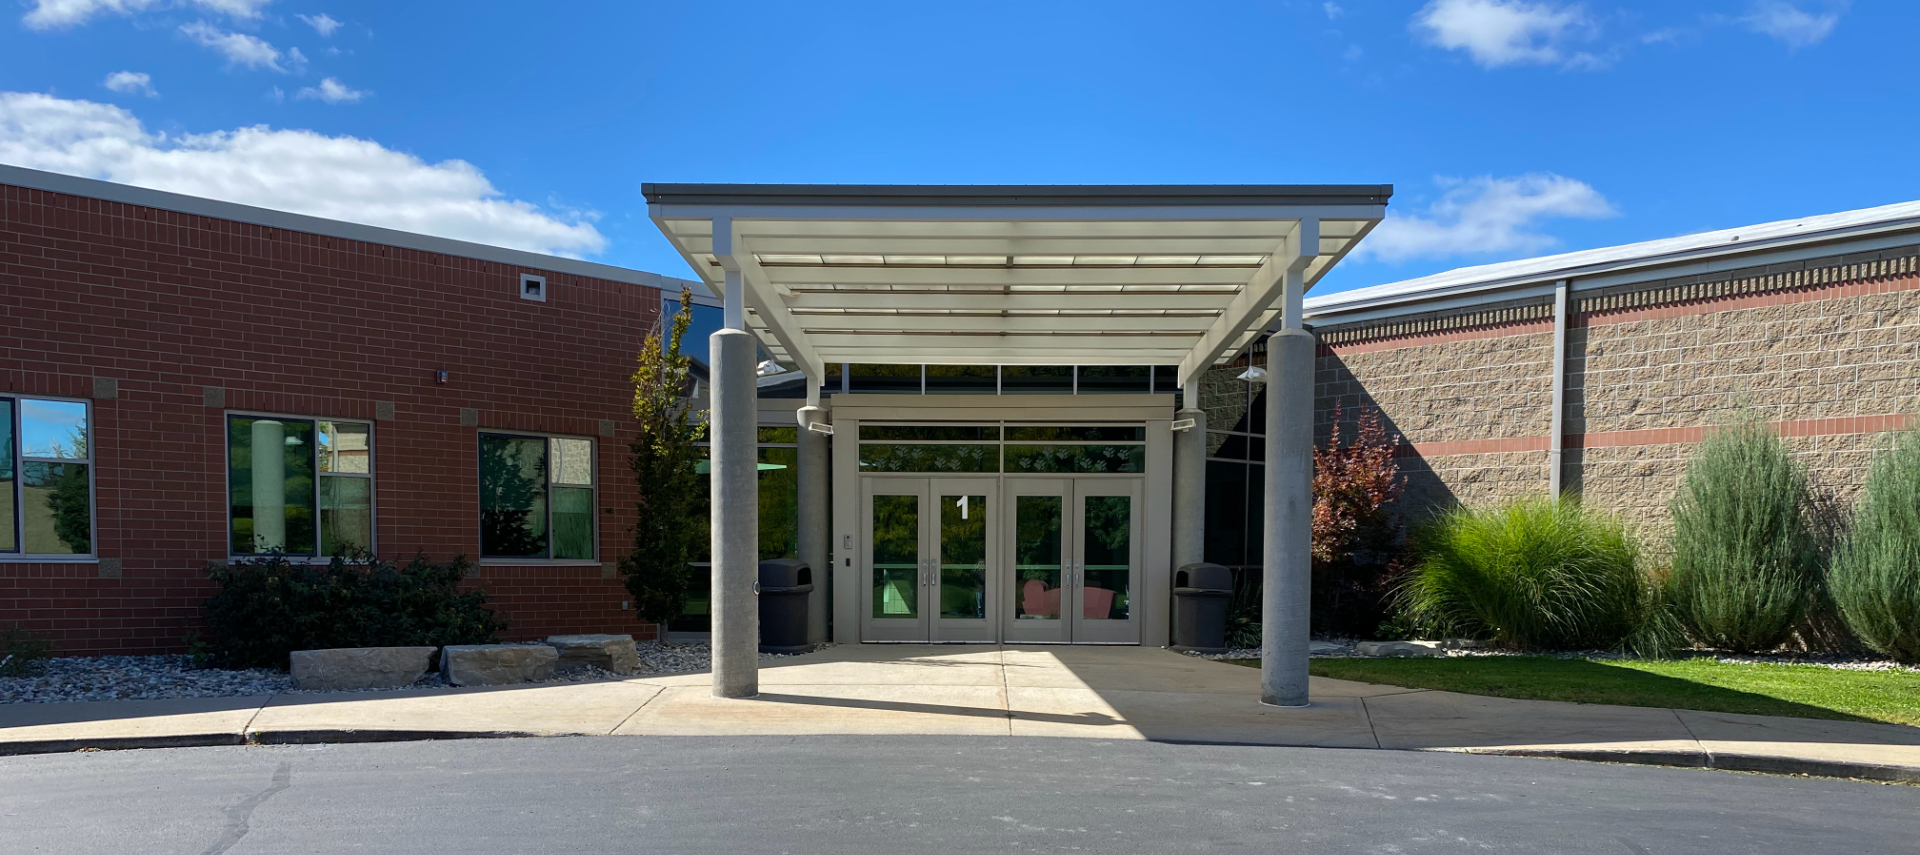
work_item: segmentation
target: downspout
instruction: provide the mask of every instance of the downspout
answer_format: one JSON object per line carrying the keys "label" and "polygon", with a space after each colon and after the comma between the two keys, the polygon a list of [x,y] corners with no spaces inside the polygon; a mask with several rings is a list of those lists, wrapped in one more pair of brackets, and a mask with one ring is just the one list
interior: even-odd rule
{"label": "downspout", "polygon": [[1551,404],[1551,418],[1549,454],[1549,494],[1558,500],[1563,490],[1564,432],[1564,418],[1566,403],[1566,347],[1569,299],[1569,280],[1562,279],[1556,282],[1554,297]]}

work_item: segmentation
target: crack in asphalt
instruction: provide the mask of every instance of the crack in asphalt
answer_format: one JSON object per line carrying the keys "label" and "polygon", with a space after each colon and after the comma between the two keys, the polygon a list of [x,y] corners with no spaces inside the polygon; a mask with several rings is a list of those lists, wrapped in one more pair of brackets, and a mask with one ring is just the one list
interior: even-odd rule
{"label": "crack in asphalt", "polygon": [[227,825],[220,837],[204,851],[203,855],[221,855],[241,840],[250,831],[250,818],[253,811],[274,795],[290,787],[291,765],[290,761],[282,761],[276,770],[269,785],[265,790],[226,809]]}

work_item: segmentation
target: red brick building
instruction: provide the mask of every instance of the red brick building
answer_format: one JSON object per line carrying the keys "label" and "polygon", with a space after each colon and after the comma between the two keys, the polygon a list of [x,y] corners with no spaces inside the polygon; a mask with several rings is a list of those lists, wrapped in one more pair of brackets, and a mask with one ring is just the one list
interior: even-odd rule
{"label": "red brick building", "polygon": [[[0,405],[13,453],[0,466],[0,512],[0,627],[15,623],[50,635],[64,655],[183,651],[209,590],[207,564],[268,547],[321,555],[338,545],[366,546],[382,556],[479,557],[473,584],[485,587],[516,640],[563,632],[618,632],[653,637],[628,609],[613,563],[629,533],[632,485],[624,478],[631,365],[673,279],[611,266],[344,223],[10,167],[0,167]],[[534,475],[518,523],[537,536],[483,551],[480,459],[484,446]],[[285,459],[253,458],[254,443],[284,443]]]}

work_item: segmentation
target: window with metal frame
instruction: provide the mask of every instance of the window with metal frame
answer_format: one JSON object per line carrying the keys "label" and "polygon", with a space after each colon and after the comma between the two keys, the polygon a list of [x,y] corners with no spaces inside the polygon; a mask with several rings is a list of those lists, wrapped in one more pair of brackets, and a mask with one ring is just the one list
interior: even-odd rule
{"label": "window with metal frame", "polygon": [[597,547],[595,442],[587,438],[482,432],[478,437],[481,558],[486,559],[565,560],[584,561],[597,559]]}
{"label": "window with metal frame", "polygon": [[298,417],[251,413],[227,414],[229,549],[234,556],[270,553],[325,557],[375,551],[373,429],[371,421]]}
{"label": "window with metal frame", "polygon": [[22,397],[0,399],[0,555],[10,558],[85,558],[94,555],[93,448],[90,403],[83,401]]}

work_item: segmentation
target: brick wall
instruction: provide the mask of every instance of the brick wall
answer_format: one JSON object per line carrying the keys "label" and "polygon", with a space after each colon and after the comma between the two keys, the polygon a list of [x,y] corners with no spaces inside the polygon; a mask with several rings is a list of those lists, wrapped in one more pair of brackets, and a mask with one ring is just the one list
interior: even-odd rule
{"label": "brick wall", "polygon": [[[16,622],[51,634],[62,653],[179,651],[207,595],[203,566],[226,555],[224,415],[230,410],[375,420],[378,402],[392,402],[392,418],[375,421],[376,540],[384,557],[477,555],[477,427],[599,437],[600,556],[609,562],[624,549],[633,493],[623,461],[631,430],[626,376],[659,306],[659,292],[642,286],[0,185],[0,394],[93,398],[93,409],[96,464],[96,552],[113,563],[49,564],[0,561],[0,624]],[[470,583],[488,590],[516,640],[560,632],[620,632],[652,637],[622,605],[625,589],[599,565],[502,566],[488,563]],[[545,274],[551,295],[545,304],[518,298],[518,273]],[[117,391],[96,387],[95,377],[117,380]],[[601,436],[601,420],[612,420],[616,436]],[[478,426],[460,424],[468,409],[476,411]],[[435,384],[436,370],[449,371],[449,383]]]}
{"label": "brick wall", "polygon": [[[1657,542],[1670,531],[1666,513],[1692,448],[1711,427],[1748,408],[1776,425],[1822,487],[1848,503],[1856,496],[1876,448],[1920,410],[1920,247],[1814,260],[1780,268],[1736,270],[1708,277],[1650,282],[1577,295],[1569,318],[1564,483],[1581,491],[1589,503],[1618,511]],[[1333,408],[1377,407],[1409,445],[1402,460],[1410,480],[1404,511],[1413,517],[1456,502],[1479,503],[1548,490],[1551,403],[1551,306],[1535,302],[1321,329],[1317,404],[1323,436]]]}

